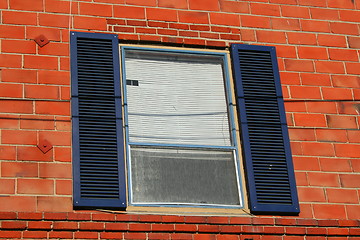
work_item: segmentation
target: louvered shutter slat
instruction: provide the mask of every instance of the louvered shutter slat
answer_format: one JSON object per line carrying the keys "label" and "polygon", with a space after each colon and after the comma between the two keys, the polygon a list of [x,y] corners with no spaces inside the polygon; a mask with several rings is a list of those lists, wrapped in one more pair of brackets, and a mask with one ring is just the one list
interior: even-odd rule
{"label": "louvered shutter slat", "polygon": [[283,101],[281,91],[281,87],[278,73],[276,55],[273,47],[234,44],[232,47],[232,56],[237,98],[237,102],[239,118],[239,124],[241,128],[241,137],[244,156],[251,212],[255,213],[268,214],[299,214],[299,209],[295,181],[288,135]]}
{"label": "louvered shutter slat", "polygon": [[126,198],[123,142],[120,85],[118,42],[116,35],[104,34],[78,33],[72,32],[71,38],[72,94],[73,150],[74,194],[74,207],[103,207],[122,208],[126,207]]}

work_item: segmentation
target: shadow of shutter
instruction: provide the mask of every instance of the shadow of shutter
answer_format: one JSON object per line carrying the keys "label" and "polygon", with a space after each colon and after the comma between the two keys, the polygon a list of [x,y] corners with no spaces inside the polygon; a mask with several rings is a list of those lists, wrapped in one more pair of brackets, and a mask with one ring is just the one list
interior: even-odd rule
{"label": "shadow of shutter", "polygon": [[291,153],[280,81],[278,70],[276,54],[274,47],[233,44],[231,53],[236,87],[237,103],[241,132],[242,150],[244,155],[247,180],[250,209],[252,213],[263,214],[286,214],[290,215],[299,213],[299,208]]}
{"label": "shadow of shutter", "polygon": [[121,102],[119,54],[117,35],[71,32],[71,39],[72,104],[73,144],[74,207],[103,207],[122,208],[126,207],[125,168],[124,158]]}

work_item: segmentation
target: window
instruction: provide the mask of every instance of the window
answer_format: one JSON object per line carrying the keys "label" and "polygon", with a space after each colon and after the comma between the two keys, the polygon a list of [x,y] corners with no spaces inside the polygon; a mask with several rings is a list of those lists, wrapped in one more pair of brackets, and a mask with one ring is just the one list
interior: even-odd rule
{"label": "window", "polygon": [[129,203],[137,205],[173,205],[242,207],[240,192],[238,164],[234,121],[230,121],[233,107],[231,98],[225,53],[204,51],[189,51],[170,49],[161,49],[123,46],[121,50],[122,60],[122,78],[124,92],[126,133],[129,193]]}
{"label": "window", "polygon": [[[125,208],[129,205],[163,205],[233,207],[243,207],[239,181],[239,152],[243,152],[248,196],[251,212],[266,214],[297,214],[299,210],[281,92],[274,48],[270,47],[234,44],[231,51],[236,93],[236,103],[232,101],[226,56],[225,52],[206,51],[172,50],[125,46],[121,49],[121,61],[119,61],[119,43],[116,35],[72,32],[71,37],[73,146],[74,207]],[[234,131],[236,113],[241,129],[241,136],[239,140]],[[241,138],[241,150],[237,147]],[[234,103],[239,111],[234,112]]]}

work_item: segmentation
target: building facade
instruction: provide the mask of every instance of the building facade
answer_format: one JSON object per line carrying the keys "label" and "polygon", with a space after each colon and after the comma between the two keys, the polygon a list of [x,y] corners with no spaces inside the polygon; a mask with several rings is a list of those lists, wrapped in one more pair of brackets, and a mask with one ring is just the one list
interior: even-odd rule
{"label": "building facade", "polygon": [[40,0],[0,0],[1,14],[0,37],[0,239],[148,239],[327,240],[360,239],[360,36],[360,2],[355,0]]}

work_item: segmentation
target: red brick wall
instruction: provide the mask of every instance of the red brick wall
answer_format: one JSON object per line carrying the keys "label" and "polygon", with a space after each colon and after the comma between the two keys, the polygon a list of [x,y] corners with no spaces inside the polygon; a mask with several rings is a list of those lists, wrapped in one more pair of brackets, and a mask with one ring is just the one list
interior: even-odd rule
{"label": "red brick wall", "polygon": [[[2,222],[1,226],[4,230],[0,238],[40,238],[41,233],[45,237],[81,238],[83,231],[92,231],[88,236],[111,238],[114,229],[110,227],[116,215],[101,220],[102,215],[86,213],[86,218],[77,223],[72,207],[71,144],[69,50],[69,31],[91,31],[118,34],[120,40],[145,41],[214,47],[227,47],[232,43],[260,44],[276,46],[284,93],[301,209],[300,217],[280,219],[256,217],[225,218],[211,222],[213,218],[200,218],[193,223],[190,217],[179,217],[179,225],[163,216],[155,215],[146,220],[136,215],[117,215],[137,219],[123,219],[118,233],[127,240],[132,233],[134,238],[171,238],[216,239],[239,239],[239,233],[246,234],[240,238],[245,239],[248,233],[264,233],[263,239],[306,239],[325,239],[325,235],[335,236],[327,239],[346,239],[348,234],[359,237],[359,223],[360,209],[359,199],[360,191],[360,73],[359,0],[124,0],[75,0],[71,3],[66,0],[0,0],[1,17],[0,34],[1,43],[0,70],[0,209],[10,219]],[[51,41],[43,47],[39,47],[34,40],[38,35],[43,35]],[[54,147],[44,154],[38,147],[45,139]],[[56,228],[68,219],[70,228]],[[156,231],[156,225],[169,227]],[[247,238],[261,239],[254,234]],[[52,216],[51,212],[66,212]],[[293,229],[292,225],[299,225],[298,230]],[[38,212],[31,215],[23,212]]]}

